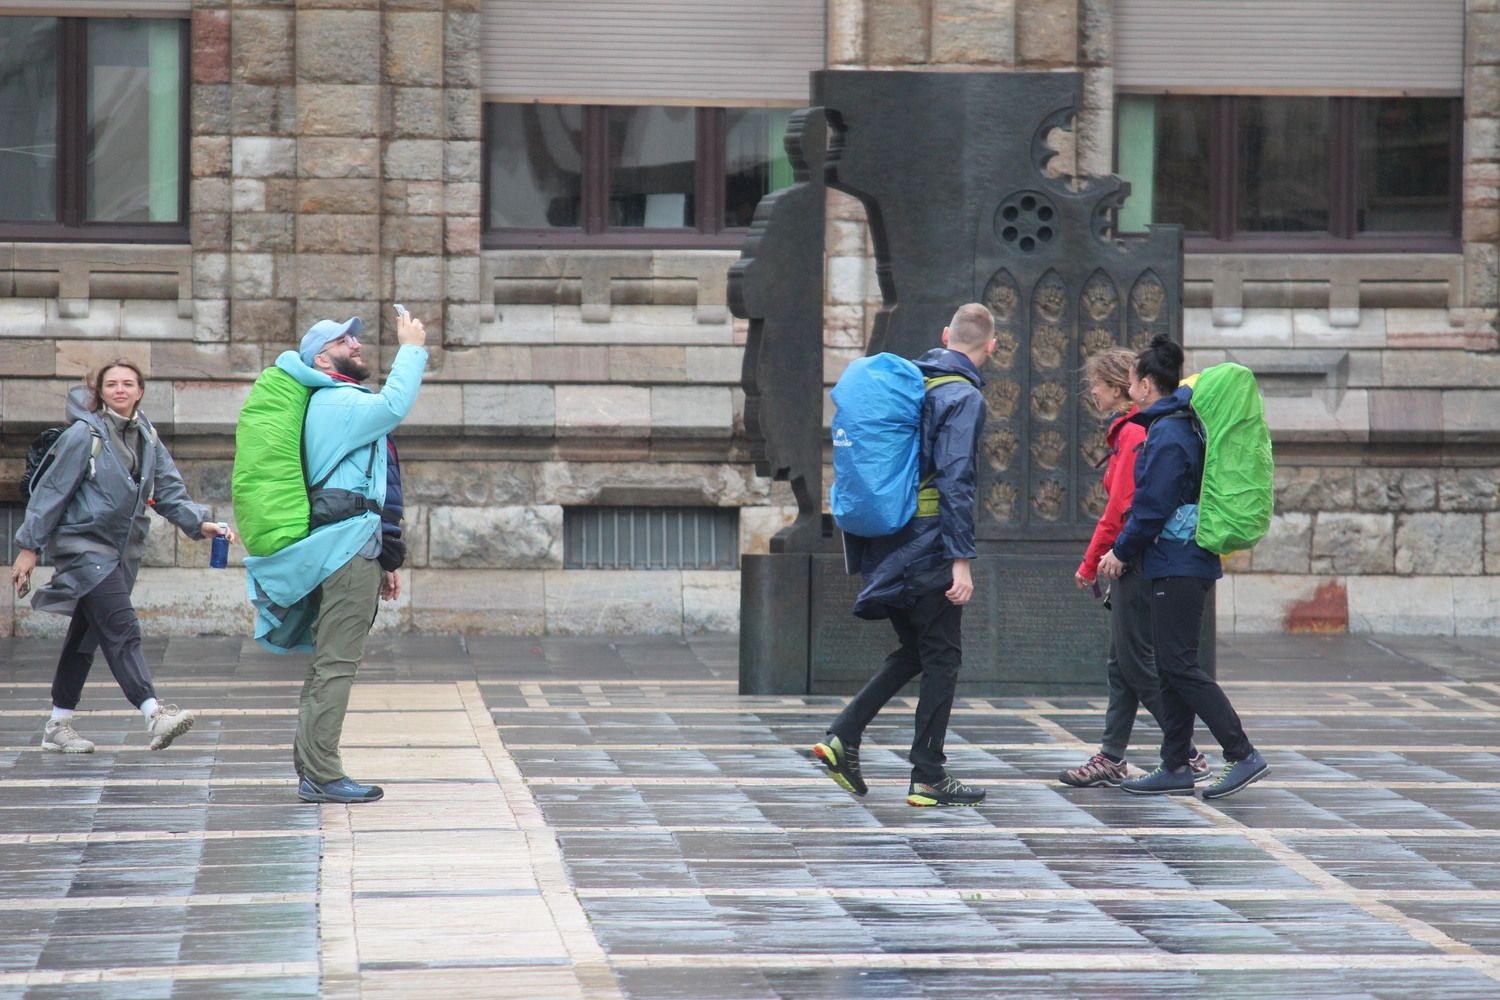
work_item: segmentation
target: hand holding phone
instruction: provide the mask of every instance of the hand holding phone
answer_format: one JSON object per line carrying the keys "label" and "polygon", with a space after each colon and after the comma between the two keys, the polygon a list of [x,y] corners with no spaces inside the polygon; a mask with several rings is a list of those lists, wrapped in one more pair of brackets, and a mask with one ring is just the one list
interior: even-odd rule
{"label": "hand holding phone", "polygon": [[30,592],[30,576],[37,562],[37,551],[23,548],[18,550],[12,564],[11,576],[17,599],[25,598]]}
{"label": "hand holding phone", "polygon": [[421,321],[411,316],[408,310],[398,302],[394,307],[398,316],[396,328],[397,340],[402,345],[425,346],[426,340],[426,333]]}

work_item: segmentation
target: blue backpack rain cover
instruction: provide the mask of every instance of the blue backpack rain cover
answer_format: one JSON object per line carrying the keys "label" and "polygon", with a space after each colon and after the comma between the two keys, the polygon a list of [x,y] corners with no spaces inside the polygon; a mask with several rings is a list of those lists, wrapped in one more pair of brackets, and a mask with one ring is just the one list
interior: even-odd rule
{"label": "blue backpack rain cover", "polygon": [[836,410],[832,423],[833,481],[830,491],[830,508],[836,524],[843,532],[865,537],[887,536],[901,529],[916,514],[919,470],[920,424],[925,387],[922,372],[912,361],[887,352],[853,360],[831,391]]}

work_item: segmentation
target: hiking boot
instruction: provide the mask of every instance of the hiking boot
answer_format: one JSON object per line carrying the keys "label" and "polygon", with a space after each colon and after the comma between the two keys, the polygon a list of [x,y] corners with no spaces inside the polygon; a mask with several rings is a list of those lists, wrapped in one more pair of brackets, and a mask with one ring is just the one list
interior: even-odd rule
{"label": "hiking boot", "polygon": [[1212,777],[1212,767],[1206,756],[1201,752],[1195,749],[1195,753],[1188,761],[1188,766],[1192,771],[1195,785],[1208,780]]}
{"label": "hiking boot", "polygon": [[915,782],[911,783],[906,801],[908,805],[921,807],[932,806],[975,806],[985,799],[986,793],[983,789],[967,785],[950,776],[946,776],[937,783],[931,784]]}
{"label": "hiking boot", "polygon": [[1062,771],[1058,778],[1064,784],[1075,787],[1093,787],[1102,785],[1117,786],[1128,776],[1128,764],[1123,760],[1117,763],[1111,760],[1101,752],[1095,754],[1086,762],[1080,766]]}
{"label": "hiking boot", "polygon": [[1189,766],[1185,765],[1171,770],[1162,765],[1146,775],[1121,782],[1119,786],[1122,790],[1134,794],[1146,795],[1165,794],[1191,794],[1194,789],[1193,771]]}
{"label": "hiking boot", "polygon": [[320,784],[305,776],[299,781],[298,796],[301,801],[315,803],[331,803],[354,804],[377,801],[383,797],[383,789],[378,786],[361,784],[346,776],[341,777],[331,782]]}
{"label": "hiking boot", "polygon": [[840,737],[830,734],[825,742],[820,742],[813,747],[812,752],[824,765],[834,781],[847,791],[857,796],[864,796],[869,791],[861,773],[858,746],[847,746]]}
{"label": "hiking boot", "polygon": [[1226,797],[1259,780],[1269,773],[1269,766],[1257,751],[1253,751],[1248,757],[1240,761],[1226,764],[1218,779],[1211,785],[1204,789],[1203,796],[1206,800]]}
{"label": "hiking boot", "polygon": [[193,713],[181,710],[176,705],[158,704],[148,720],[147,729],[151,737],[149,747],[153,750],[165,749],[176,739],[192,728],[195,720]]}
{"label": "hiking boot", "polygon": [[70,719],[49,719],[44,728],[41,747],[45,750],[70,754],[86,754],[95,752],[95,744],[79,735],[72,725]]}

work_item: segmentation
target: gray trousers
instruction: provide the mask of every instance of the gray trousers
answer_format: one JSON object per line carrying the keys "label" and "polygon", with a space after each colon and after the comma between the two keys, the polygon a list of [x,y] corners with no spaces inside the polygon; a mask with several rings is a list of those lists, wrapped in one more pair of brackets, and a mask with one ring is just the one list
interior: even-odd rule
{"label": "gray trousers", "polygon": [[1150,582],[1139,571],[1130,571],[1112,584],[1110,594],[1111,616],[1111,639],[1107,662],[1109,700],[1105,715],[1101,750],[1116,757],[1125,757],[1139,706],[1144,705],[1161,727],[1161,688],[1155,659],[1152,627]]}

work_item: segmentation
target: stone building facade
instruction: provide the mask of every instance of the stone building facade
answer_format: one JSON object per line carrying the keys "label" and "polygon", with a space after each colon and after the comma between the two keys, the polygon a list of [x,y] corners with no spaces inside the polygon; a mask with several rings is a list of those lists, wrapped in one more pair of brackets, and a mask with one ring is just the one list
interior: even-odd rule
{"label": "stone building facade", "polygon": [[[486,59],[517,5],[491,0],[186,0],[138,5],[141,12],[190,22],[185,239],[156,242],[0,238],[0,442],[0,502],[12,502],[29,438],[60,419],[65,389],[98,363],[127,355],[148,370],[146,410],[166,434],[194,494],[227,517],[235,419],[253,377],[318,317],[360,315],[384,358],[394,351],[392,301],[425,318],[435,350],[418,406],[400,434],[408,497],[409,587],[380,617],[382,630],[535,633],[732,630],[738,627],[738,575],[732,567],[599,568],[570,549],[588,511],[733,510],[732,535],[740,552],[761,551],[794,510],[784,485],[756,477],[745,456],[739,376],[744,332],[725,309],[725,273],[737,255],[732,238],[524,245],[486,237]],[[1462,131],[1453,245],[1430,250],[1257,252],[1228,245],[1188,251],[1185,334],[1193,365],[1237,359],[1260,373],[1278,451],[1278,515],[1266,541],[1235,559],[1218,595],[1221,630],[1495,632],[1500,609],[1500,342],[1496,326],[1500,241],[1500,3],[1468,0],[1462,6]],[[828,68],[1082,71],[1085,98],[1065,155],[1079,175],[1116,169],[1118,32],[1134,0],[825,0],[822,45]],[[137,594],[150,631],[240,632],[249,620],[240,574],[207,570],[207,547],[157,532]],[[862,352],[878,302],[868,237],[856,202],[830,205],[824,381]],[[0,635],[58,627],[0,595]]]}

